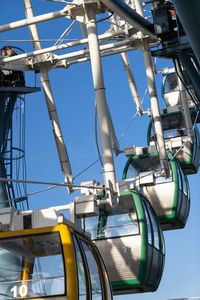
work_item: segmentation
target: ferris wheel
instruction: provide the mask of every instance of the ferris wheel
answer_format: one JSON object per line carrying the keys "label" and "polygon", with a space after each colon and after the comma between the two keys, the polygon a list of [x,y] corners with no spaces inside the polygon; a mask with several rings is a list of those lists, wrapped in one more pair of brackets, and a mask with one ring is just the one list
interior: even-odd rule
{"label": "ferris wheel", "polygon": [[[165,253],[163,231],[184,228],[187,222],[190,206],[190,194],[187,175],[197,174],[200,164],[200,135],[196,125],[200,122],[199,113],[199,63],[198,42],[190,32],[191,17],[184,16],[187,5],[184,0],[185,10],[181,9],[179,1],[153,1],[91,0],[78,1],[52,0],[43,1],[43,13],[34,14],[34,1],[24,0],[25,17],[0,26],[4,44],[1,49],[0,65],[1,129],[1,152],[0,187],[2,191],[1,206],[0,260],[4,261],[0,284],[0,293],[3,299],[102,299],[112,299],[112,295],[119,295],[155,291],[158,287],[163,273]],[[95,137],[99,161],[103,171],[102,181],[98,182],[96,178],[75,184],[68,151],[64,140],[49,72],[56,69],[67,69],[84,62],[90,63],[95,99]],[[39,74],[62,172],[64,173],[64,183],[27,180],[19,176],[25,173],[24,156],[25,151],[23,135],[24,122],[21,117],[24,113],[24,95],[40,91],[40,88],[26,86],[24,74],[30,71]],[[151,118],[147,135],[147,145],[141,147],[126,145],[125,149],[120,148],[115,129],[107,101],[102,63],[102,57],[110,57],[116,54],[120,55],[136,110],[132,118],[146,114]],[[37,210],[28,210],[28,194],[24,185],[35,183],[66,187],[69,195],[79,190],[81,194],[68,205],[63,205]],[[143,57],[150,101],[148,109],[144,110],[128,56],[129,51],[139,51]],[[42,26],[55,19],[59,21],[64,18],[65,24],[64,30],[56,40],[41,38]],[[162,93],[167,108],[159,109],[155,75],[161,72],[164,76]],[[123,155],[128,157],[121,180],[117,180],[114,160],[114,156]],[[174,70],[164,69],[157,71],[152,57],[172,59]],[[8,37],[18,29],[27,27],[31,38],[26,40],[20,32],[15,40]],[[14,133],[14,115],[18,122],[19,132]],[[66,219],[60,212],[68,209],[70,217]],[[101,151],[97,141],[98,129],[100,138]],[[48,11],[52,4],[54,11]],[[27,44],[27,50],[20,46]]]}

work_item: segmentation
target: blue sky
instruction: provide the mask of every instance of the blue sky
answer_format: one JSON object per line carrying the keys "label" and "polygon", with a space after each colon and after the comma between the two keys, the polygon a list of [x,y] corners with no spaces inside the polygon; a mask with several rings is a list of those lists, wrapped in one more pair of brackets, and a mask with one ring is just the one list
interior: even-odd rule
{"label": "blue sky", "polygon": [[[72,166],[73,177],[98,158],[95,142],[94,129],[94,93],[90,65],[88,62],[71,66],[69,69],[59,69],[49,72],[60,121]],[[166,261],[163,276],[158,291],[154,293],[119,296],[115,297],[116,300],[128,299],[145,300],[162,300],[190,296],[200,296],[200,287],[199,283],[200,273],[200,222],[199,213],[200,209],[199,192],[200,174],[189,176],[191,195],[191,208],[188,222],[185,228],[181,230],[165,232],[166,254]],[[63,182],[64,178],[60,167],[43,93],[40,92],[26,97],[26,148],[27,180],[33,180],[55,182]],[[125,72],[119,55],[102,59],[107,99],[118,139],[120,138],[136,110],[135,105],[132,100]],[[34,209],[69,203],[78,193],[69,196],[65,188],[58,187],[52,190],[35,195],[29,199],[30,207]],[[146,135],[149,118],[145,115],[141,118],[137,116],[120,142],[121,149],[129,145],[146,146]],[[23,0],[1,0],[1,25],[24,18]],[[128,54],[130,59],[141,99],[147,86],[142,54],[138,50]],[[65,18],[38,25],[41,38],[51,39],[58,38],[71,22]],[[83,181],[95,179],[102,182],[103,178],[100,164],[98,163],[76,179],[74,183],[78,184]],[[63,8],[61,4],[47,2],[40,0],[32,0],[35,15]],[[29,33],[27,28],[1,34],[1,39],[29,39]],[[120,179],[127,159],[122,154],[115,159],[116,177]],[[19,43],[8,43],[22,48],[26,51],[32,50],[32,44],[27,42]],[[162,75],[156,76],[160,104],[163,105],[160,94]],[[171,65],[169,60],[158,60],[157,69]],[[70,37],[75,38],[81,38],[80,31],[78,25]],[[29,185],[28,192],[37,191],[45,186]],[[32,73],[26,75],[28,85],[33,84],[34,77]],[[143,106],[145,110],[150,106],[149,97],[147,93]],[[103,32],[107,25],[99,23],[99,33]],[[40,87],[39,73],[35,76]],[[54,45],[50,43],[43,43],[43,47]],[[6,44],[1,42],[2,47]]]}

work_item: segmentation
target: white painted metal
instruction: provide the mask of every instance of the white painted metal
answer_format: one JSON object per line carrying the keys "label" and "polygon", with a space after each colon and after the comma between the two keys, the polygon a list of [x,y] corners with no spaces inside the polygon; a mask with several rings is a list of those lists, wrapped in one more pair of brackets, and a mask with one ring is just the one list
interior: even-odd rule
{"label": "white painted metal", "polygon": [[[130,42],[129,40],[126,40],[118,42],[107,44],[108,45],[103,45],[99,47],[100,51],[103,51],[111,49],[123,47],[128,46],[130,46]],[[56,60],[61,60],[65,59],[74,58],[82,55],[83,57],[85,54],[89,54],[89,50],[85,49],[86,50],[80,50],[76,52],[64,54],[59,56],[56,56]],[[125,51],[123,48],[121,51]],[[132,50],[134,49],[133,47]]]}
{"label": "white painted metal", "polygon": [[45,14],[37,16],[31,16],[23,20],[18,21],[3,25],[0,26],[0,32],[4,32],[19,28],[34,24],[40,23],[46,21],[59,18],[62,17],[66,17],[67,14],[68,16],[68,11],[67,7],[63,9],[58,11]]}
{"label": "white painted metal", "polygon": [[[149,93],[151,101],[151,105],[152,115],[154,120],[155,130],[159,152],[161,167],[165,173],[166,177],[167,176],[169,175],[169,171],[168,160],[165,148],[165,144],[164,139],[162,127],[160,114],[157,95],[155,81],[153,70],[151,53],[150,50],[149,45],[148,43],[144,41],[143,44],[143,50],[142,48],[144,59],[145,65],[148,84]],[[135,0],[136,11],[141,15],[144,16],[143,8],[141,0]]]}
{"label": "white painted metal", "polygon": [[128,58],[127,53],[123,52],[122,54],[121,52],[121,56],[124,66],[124,67],[127,73],[128,81],[130,89],[133,99],[136,104],[138,114],[141,116],[143,113],[143,111],[139,95],[137,89],[133,74],[131,68],[130,63]]}
{"label": "white painted metal", "polygon": [[[110,113],[108,106],[107,105],[107,110],[108,110],[107,114],[109,119],[109,125],[111,133],[112,148],[116,156],[120,153],[119,146],[119,144],[116,136],[114,127]],[[86,25],[84,23],[80,23],[80,26],[82,34],[84,38],[88,38]],[[87,50],[88,48],[88,44],[87,44],[86,48],[87,46]],[[98,40],[100,40],[99,37],[98,35]]]}
{"label": "white painted metal", "polygon": [[[73,42],[71,42],[59,45],[46,48],[37,50],[30,52],[17,55],[9,57],[3,58],[1,59],[1,63],[6,63],[16,61],[30,57],[32,57],[43,54],[60,50],[68,48],[86,44],[88,41],[87,37],[86,39],[85,37],[84,39]],[[125,32],[121,30],[116,32],[99,35],[98,38],[100,40],[111,38],[114,36],[120,35],[123,34],[125,35]]]}
{"label": "white painted metal", "polygon": [[[119,54],[125,51],[127,52],[135,50],[134,48],[130,47],[125,47],[117,49],[112,49],[112,47],[109,51],[109,48],[107,51],[103,51],[100,53],[101,57],[105,57],[113,55]],[[80,57],[81,58],[72,59],[67,62],[67,64],[68,66],[78,63],[84,62],[89,60],[89,58],[87,57],[82,58]],[[101,51],[101,47],[100,45],[100,49]],[[58,62],[57,66],[59,64]]]}
{"label": "white painted metal", "polygon": [[177,73],[179,89],[180,93],[181,101],[184,112],[184,116],[186,125],[187,135],[190,137],[192,137],[194,134],[192,127],[193,127],[191,118],[190,111],[188,104],[187,93],[182,81],[183,81],[182,74],[181,69],[180,71],[180,66],[177,60],[175,60],[176,67],[178,74]]}
{"label": "white painted metal", "polygon": [[119,1],[105,0],[101,0],[101,1],[109,10],[114,12],[124,20],[135,29],[144,33],[154,38],[156,38],[155,34],[152,33],[152,31],[150,31],[149,26],[152,24],[144,18],[141,18],[140,14],[136,12],[131,8],[132,7],[128,5],[127,6],[126,1],[117,0]]}
{"label": "white painted metal", "polygon": [[[86,11],[87,27],[88,38],[88,42],[90,54],[90,58],[93,80],[98,116],[99,125],[101,141],[103,155],[104,167],[104,176],[105,186],[112,188],[115,193],[116,191],[116,183],[114,163],[112,151],[112,147],[111,136],[109,125],[108,109],[107,107],[105,91],[103,73],[101,62],[100,52],[99,48],[97,30],[96,24],[95,15],[94,11],[88,7]],[[114,195],[110,192],[110,204],[113,205],[115,201]]]}
{"label": "white painted metal", "polygon": [[[129,85],[132,96],[137,108],[137,112],[138,112],[140,116],[142,115],[143,111],[139,95],[137,89],[137,88],[132,70],[130,64],[128,57],[126,53],[127,52],[122,52],[121,55],[122,60],[125,70],[126,71]],[[112,25],[117,32],[119,30],[119,26],[117,24],[117,21],[114,15],[111,17],[111,21],[114,22],[112,23],[117,25]]]}
{"label": "white painted metal", "polygon": [[[49,114],[50,119],[52,122],[54,136],[56,144],[59,157],[62,170],[65,175],[65,179],[66,183],[73,183],[72,176],[71,168],[66,148],[62,135],[56,108],[52,91],[47,69],[43,63],[41,62],[47,58],[42,55],[38,57],[40,63],[41,81]],[[41,45],[39,35],[35,24],[29,26],[30,33],[33,40],[38,40],[38,42],[33,42],[33,45],[36,50],[41,50]],[[31,0],[24,0],[24,5],[25,11],[27,18],[33,18],[33,10]],[[68,187],[68,191],[71,193],[72,189]]]}

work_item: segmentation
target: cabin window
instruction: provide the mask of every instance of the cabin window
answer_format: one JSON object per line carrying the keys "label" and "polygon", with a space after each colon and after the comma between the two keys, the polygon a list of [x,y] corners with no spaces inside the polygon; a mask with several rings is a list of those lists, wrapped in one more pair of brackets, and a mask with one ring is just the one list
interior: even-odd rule
{"label": "cabin window", "polygon": [[85,225],[85,227],[87,232],[89,232],[91,235],[91,239],[93,240],[97,239],[97,235],[99,230],[98,229],[98,222],[99,216],[93,216],[95,217],[91,217],[82,219],[82,223],[84,223],[82,227],[83,229]]}
{"label": "cabin window", "polygon": [[186,174],[185,176],[184,174],[181,167],[178,168],[180,168],[180,172],[182,179],[182,188],[183,192],[187,197],[188,195],[188,186]]}
{"label": "cabin window", "polygon": [[164,83],[164,93],[174,92],[175,91],[179,91],[178,82],[176,73],[169,73],[168,75],[167,73]]}
{"label": "cabin window", "polygon": [[104,276],[106,284],[107,296],[107,300],[109,300],[113,299],[112,296],[112,292],[110,291],[112,291],[110,282],[109,280],[107,271],[103,260],[101,258],[101,264],[103,268]]}
{"label": "cabin window", "polygon": [[160,161],[158,155],[142,155],[144,156],[134,157],[130,162],[130,164],[127,171],[127,175],[126,178],[131,178],[129,175],[129,169],[130,169],[134,168],[137,172],[137,174],[142,172],[146,172],[158,170],[160,169]]}
{"label": "cabin window", "polygon": [[160,249],[160,246],[159,231],[158,227],[155,217],[152,212],[151,209],[149,209],[148,205],[147,207],[149,213],[152,226],[153,234],[153,238],[154,238],[153,242],[153,246],[158,249]]}
{"label": "cabin window", "polygon": [[200,147],[200,134],[197,126],[195,126],[194,129],[195,137],[197,144],[198,147]]}
{"label": "cabin window", "polygon": [[29,299],[40,298],[48,296],[61,295],[65,294],[65,275],[63,257],[62,248],[59,233],[57,232],[51,232],[51,233],[8,238],[0,240],[0,262],[1,266],[0,271],[0,295],[1,300],[11,299]]}
{"label": "cabin window", "polygon": [[92,299],[98,300],[102,299],[102,294],[103,294],[102,290],[100,277],[99,270],[96,260],[95,260],[93,252],[90,245],[86,242],[82,240],[80,240],[85,254],[89,271],[90,277],[91,287],[92,295]]}
{"label": "cabin window", "polygon": [[[164,139],[176,138],[177,137],[187,136],[187,132],[184,118],[181,112],[176,112],[178,113],[165,114],[161,115],[161,119],[163,130]],[[150,141],[155,141],[156,139],[154,125],[152,122],[151,126]]]}
{"label": "cabin window", "polygon": [[[173,73],[168,73],[165,78],[164,83],[164,94],[167,93],[172,92],[179,91],[178,80],[177,74],[175,72]],[[184,85],[185,85],[187,89],[191,89],[192,87],[191,83],[188,78],[187,74],[184,72],[182,73],[183,77]]]}
{"label": "cabin window", "polygon": [[132,159],[128,167],[126,175],[126,178],[134,178],[138,176],[139,174],[138,170],[135,170],[137,169],[133,166],[132,161]]}
{"label": "cabin window", "polygon": [[187,196],[188,196],[188,184],[186,175],[184,175],[184,174],[181,167],[180,168],[179,162],[178,164],[176,160],[176,167],[178,178],[178,185],[180,190]]}
{"label": "cabin window", "polygon": [[98,239],[118,237],[139,234],[139,230],[138,219],[134,202],[133,195],[124,195],[120,197],[118,206],[113,208],[109,211],[102,205],[100,208],[100,214],[99,219],[96,217],[86,218],[86,228],[92,235],[92,239]]}
{"label": "cabin window", "polygon": [[86,271],[85,269],[83,260],[79,246],[77,241],[73,234],[72,235],[72,236],[74,244],[76,256],[76,260],[78,275],[78,279],[79,295],[79,299],[82,300],[87,299],[87,286],[86,275]]}
{"label": "cabin window", "polygon": [[150,217],[147,211],[146,205],[143,203],[143,205],[146,221],[147,227],[148,243],[151,245],[153,245],[153,241],[152,230],[151,226]]}
{"label": "cabin window", "polygon": [[[163,133],[164,139],[167,139],[179,137],[187,136],[187,132],[186,128],[182,127],[180,123],[179,127],[178,125],[176,125],[177,127],[176,128],[172,128],[168,127],[169,128],[164,128],[164,125],[163,128]],[[155,137],[154,131],[152,128],[151,133],[150,141],[154,141],[156,140]]]}
{"label": "cabin window", "polygon": [[106,238],[117,237],[130,235],[139,234],[139,230],[137,218],[136,213],[121,213],[123,214],[119,214],[108,216],[107,218],[107,222],[105,228],[104,226],[104,230],[103,237]]}
{"label": "cabin window", "polygon": [[148,239],[148,243],[153,246],[157,249],[160,250],[160,235],[158,225],[155,217],[146,200],[145,200],[141,203],[143,203],[143,206],[145,214],[147,225]]}
{"label": "cabin window", "polygon": [[105,215],[104,210],[101,211],[100,216],[99,223],[98,227],[99,229],[97,237],[98,239],[103,238],[109,238],[125,236],[134,235],[139,234],[139,230],[138,219],[134,202],[133,195],[122,195],[124,196],[120,196],[118,207],[112,208],[112,210],[111,211],[107,211]]}
{"label": "cabin window", "polygon": [[[151,172],[155,172],[160,170],[160,160],[158,155],[149,155],[147,156],[143,155],[145,156],[133,157],[132,160],[131,160],[127,170],[126,178],[132,178],[131,176],[133,173],[133,171],[131,170],[135,169],[137,170],[137,174],[140,175],[141,178],[147,174]],[[164,176],[157,176],[159,177],[155,177],[154,180],[155,184],[164,183],[172,181],[172,177],[165,178]]]}

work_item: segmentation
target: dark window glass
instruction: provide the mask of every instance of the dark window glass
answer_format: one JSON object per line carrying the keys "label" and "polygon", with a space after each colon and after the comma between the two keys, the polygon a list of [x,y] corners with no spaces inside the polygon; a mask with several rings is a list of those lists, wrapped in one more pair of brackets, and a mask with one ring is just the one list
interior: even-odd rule
{"label": "dark window glass", "polygon": [[[177,113],[165,114],[161,115],[161,119],[162,123],[164,137],[165,139],[178,137],[187,136],[187,132],[183,115],[179,112]],[[150,140],[153,141],[155,140],[155,131],[152,126],[151,131],[151,133]]]}
{"label": "dark window glass", "polygon": [[146,208],[145,202],[142,202],[144,210],[146,221],[147,226],[148,242],[150,245],[153,245],[153,240],[152,231],[150,219],[149,215],[147,211],[147,206]]}
{"label": "dark window glass", "polygon": [[147,225],[148,235],[148,243],[155,247],[156,248],[160,250],[160,233],[157,221],[155,216],[147,201],[144,200],[142,203],[144,208]]}
{"label": "dark window glass", "polygon": [[45,296],[63,295],[65,292],[65,276],[63,259],[62,248],[59,234],[57,231],[52,233],[28,236],[14,237],[0,240],[0,300],[14,299],[41,298]]}
{"label": "dark window glass", "polygon": [[108,276],[107,269],[106,271],[105,265],[102,259],[101,261],[104,273],[105,281],[106,283],[107,297],[108,300],[112,300],[112,292],[110,282]]}
{"label": "dark window glass", "polygon": [[153,242],[153,246],[158,249],[160,249],[160,245],[159,230],[155,217],[150,208],[147,206],[148,211],[149,213],[152,226],[153,230],[153,238],[154,238]]}
{"label": "dark window glass", "polygon": [[126,178],[134,178],[139,175],[138,170],[135,170],[137,169],[133,166],[132,161],[131,162],[128,167],[126,175]]}
{"label": "dark window glass", "polygon": [[[134,168],[138,173],[142,172],[146,172],[150,171],[159,170],[160,168],[160,163],[158,155],[146,155],[132,158],[131,162],[130,163],[129,168]],[[126,178],[131,178],[129,176],[127,171],[127,176]]]}
{"label": "dark window glass", "polygon": [[[160,170],[160,160],[158,155],[149,155],[147,156],[143,155],[145,156],[136,157],[132,158],[132,159],[128,168],[126,177],[127,179],[132,178],[133,171],[131,170],[137,170],[137,175],[139,175],[141,179],[144,176],[148,175],[148,173],[156,171],[155,172]],[[157,183],[162,183],[172,181],[172,177],[165,178],[164,176],[158,176],[154,178],[154,181],[157,185]]]}
{"label": "dark window glass", "polygon": [[99,270],[97,263],[91,250],[91,248],[89,244],[82,240],[81,239],[81,244],[82,244],[87,261],[88,266],[90,275],[91,285],[92,295],[92,299],[98,300],[102,299],[102,289],[100,277]]}
{"label": "dark window glass", "polygon": [[178,163],[176,162],[178,161],[175,162],[176,168],[178,179],[178,186],[181,191],[182,189],[182,178],[183,180],[180,170],[181,169]]}
{"label": "dark window glass", "polygon": [[174,92],[175,91],[179,91],[178,82],[176,73],[169,73],[168,75],[167,73],[164,83],[164,93]]}
{"label": "dark window glass", "polygon": [[179,165],[180,172],[182,179],[182,188],[183,192],[187,197],[188,195],[188,189],[187,178],[184,174],[181,167]]}
{"label": "dark window glass", "polygon": [[86,285],[87,287],[86,276],[87,278],[86,273],[84,265],[83,257],[82,257],[80,249],[77,241],[74,235],[72,233],[72,236],[75,248],[76,258],[77,267],[78,273],[78,277],[79,295],[79,299],[82,300],[87,299],[87,290]]}

